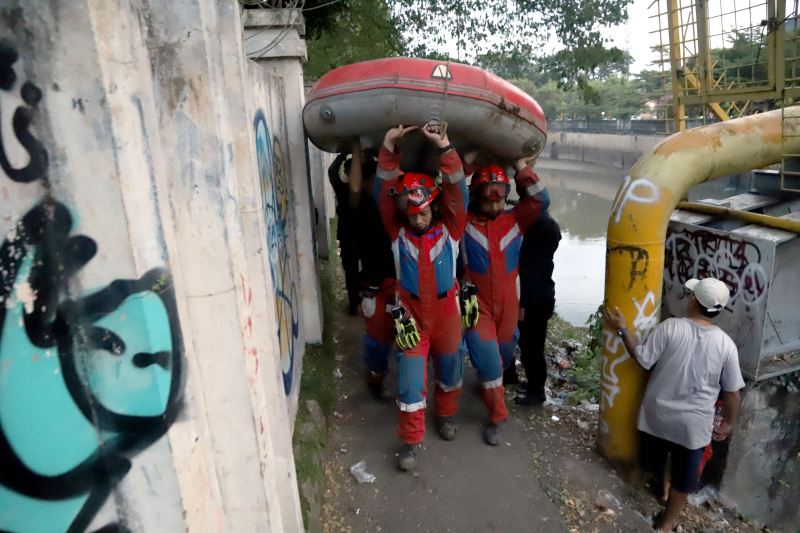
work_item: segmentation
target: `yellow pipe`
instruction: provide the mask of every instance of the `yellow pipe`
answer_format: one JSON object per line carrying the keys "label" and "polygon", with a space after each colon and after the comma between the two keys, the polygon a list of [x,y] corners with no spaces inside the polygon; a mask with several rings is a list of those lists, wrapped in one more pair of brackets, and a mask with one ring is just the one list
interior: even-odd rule
{"label": "yellow pipe", "polygon": [[[688,130],[672,135],[639,159],[617,192],[608,226],[605,297],[606,306],[619,307],[640,342],[646,339],[658,323],[661,298],[665,239],[670,216],[676,205],[695,184],[778,163],[784,153],[800,153],[800,109],[794,107],[783,110],[787,120],[782,121],[781,110],[746,117]],[[645,372],[627,353],[621,340],[608,324],[604,324],[604,335],[598,444],[604,455],[615,460],[632,463],[637,457],[636,417],[646,384]]]}
{"label": "yellow pipe", "polygon": [[800,221],[781,218],[745,211],[700,203],[688,202],[679,202],[676,207],[680,209],[728,218],[732,218],[759,225],[789,232],[800,233]]}

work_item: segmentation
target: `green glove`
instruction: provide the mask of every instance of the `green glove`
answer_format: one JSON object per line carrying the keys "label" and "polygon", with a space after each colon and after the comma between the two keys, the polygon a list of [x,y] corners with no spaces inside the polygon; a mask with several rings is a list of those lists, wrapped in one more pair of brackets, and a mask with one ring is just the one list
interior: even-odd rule
{"label": "green glove", "polygon": [[420,338],[414,318],[408,314],[405,308],[402,306],[395,307],[392,311],[396,336],[396,342],[401,349],[410,349],[416,347],[420,340]]}
{"label": "green glove", "polygon": [[467,330],[473,327],[477,324],[479,317],[479,307],[477,299],[477,287],[470,283],[465,283],[461,290],[460,309],[462,320],[462,324]]}

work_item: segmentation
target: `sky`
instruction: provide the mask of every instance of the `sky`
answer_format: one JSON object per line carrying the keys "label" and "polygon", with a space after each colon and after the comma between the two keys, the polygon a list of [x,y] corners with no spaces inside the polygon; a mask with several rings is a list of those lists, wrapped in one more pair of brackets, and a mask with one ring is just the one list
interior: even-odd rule
{"label": "sky", "polygon": [[[604,30],[602,34],[613,39],[613,45],[629,52],[634,58],[634,63],[631,67],[631,73],[636,73],[644,69],[655,69],[655,67],[649,64],[655,56],[651,52],[650,47],[658,44],[659,39],[658,34],[650,34],[649,32],[657,29],[657,19],[647,18],[656,12],[656,5],[648,10],[648,7],[656,0],[636,0],[628,6],[628,14],[629,18],[626,24]],[[447,53],[454,57],[459,56],[453,41],[439,48],[440,52]],[[558,47],[558,42],[553,38],[550,42],[551,52],[555,52]]]}
{"label": "sky", "polygon": [[616,47],[626,50],[633,56],[634,62],[630,69],[633,74],[645,69],[653,70],[657,67],[650,65],[654,57],[650,47],[660,44],[658,34],[652,34],[648,33],[657,29],[657,20],[648,18],[656,13],[656,5],[648,10],[649,5],[654,4],[654,0],[636,0],[628,6],[628,21],[624,25],[606,30],[604,34],[612,38]]}

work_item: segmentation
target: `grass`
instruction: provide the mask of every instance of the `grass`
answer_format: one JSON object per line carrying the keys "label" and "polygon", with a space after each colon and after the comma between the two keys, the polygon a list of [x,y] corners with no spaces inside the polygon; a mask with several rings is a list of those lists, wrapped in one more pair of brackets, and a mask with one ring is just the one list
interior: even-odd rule
{"label": "grass", "polygon": [[570,371],[577,379],[578,388],[570,395],[570,399],[576,403],[584,400],[596,403],[600,397],[600,381],[602,358],[603,326],[603,305],[601,304],[597,311],[587,321],[589,332],[587,342],[574,362],[574,366]]}
{"label": "grass", "polygon": [[[317,260],[316,266],[319,279],[323,312],[323,339],[321,344],[307,344],[303,358],[299,397],[299,406],[293,439],[293,445],[298,483],[302,486],[306,480],[323,487],[325,482],[324,464],[317,465],[314,461],[314,454],[323,454],[327,435],[318,427],[314,439],[302,440],[299,435],[299,429],[306,423],[311,421],[311,416],[306,406],[308,400],[316,400],[327,418],[331,415],[336,395],[336,380],[333,375],[336,365],[333,339],[337,332],[335,314],[338,305],[336,287],[343,287],[344,282],[340,278],[340,259],[336,251],[336,218],[331,223],[332,240],[331,247],[333,251],[327,260]],[[304,523],[309,524],[310,503],[301,495],[301,506]]]}

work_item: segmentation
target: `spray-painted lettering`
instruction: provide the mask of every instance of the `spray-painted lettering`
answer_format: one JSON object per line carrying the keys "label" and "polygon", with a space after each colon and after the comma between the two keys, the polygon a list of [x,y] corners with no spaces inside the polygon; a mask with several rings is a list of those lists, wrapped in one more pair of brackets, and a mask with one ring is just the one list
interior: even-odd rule
{"label": "spray-painted lettering", "polygon": [[670,228],[665,245],[664,280],[668,288],[676,284],[683,285],[688,279],[712,277],[725,282],[729,289],[731,296],[727,307],[729,311],[739,301],[746,305],[755,305],[766,296],[768,285],[768,277],[761,263],[762,255],[757,245],[744,239],[705,230],[692,231],[687,229],[676,231]]}
{"label": "spray-painted lettering", "polygon": [[283,159],[282,149],[278,137],[271,138],[265,115],[260,109],[256,114],[254,124],[258,165],[271,275],[275,296],[275,307],[285,392],[287,396],[291,392],[295,352],[299,334],[299,309],[297,292],[292,271],[292,257],[289,250],[288,235],[292,219],[287,169]]}
{"label": "spray-painted lettering", "polygon": [[[154,268],[139,279],[121,279],[87,295],[72,296],[71,279],[97,254],[96,241],[85,235],[72,235],[73,218],[66,206],[49,196],[30,209],[7,233],[0,250],[0,463],[0,531],[84,532],[110,493],[131,468],[131,457],[164,435],[177,416],[182,380],[182,352],[175,300],[168,271]],[[19,88],[25,105],[13,113],[13,133],[30,160],[22,168],[15,167],[0,126],[0,164],[5,178],[21,184],[47,180],[47,151],[29,131],[42,92],[28,81]],[[0,44],[0,90],[10,92],[17,86],[13,63],[18,59],[15,49]],[[121,523],[101,527],[103,533],[128,531]]]}
{"label": "spray-painted lettering", "polygon": [[647,178],[639,178],[632,181],[630,176],[625,176],[623,183],[612,207],[612,213],[615,217],[615,223],[619,223],[625,207],[629,201],[648,204],[657,202],[660,195],[659,187]]}

